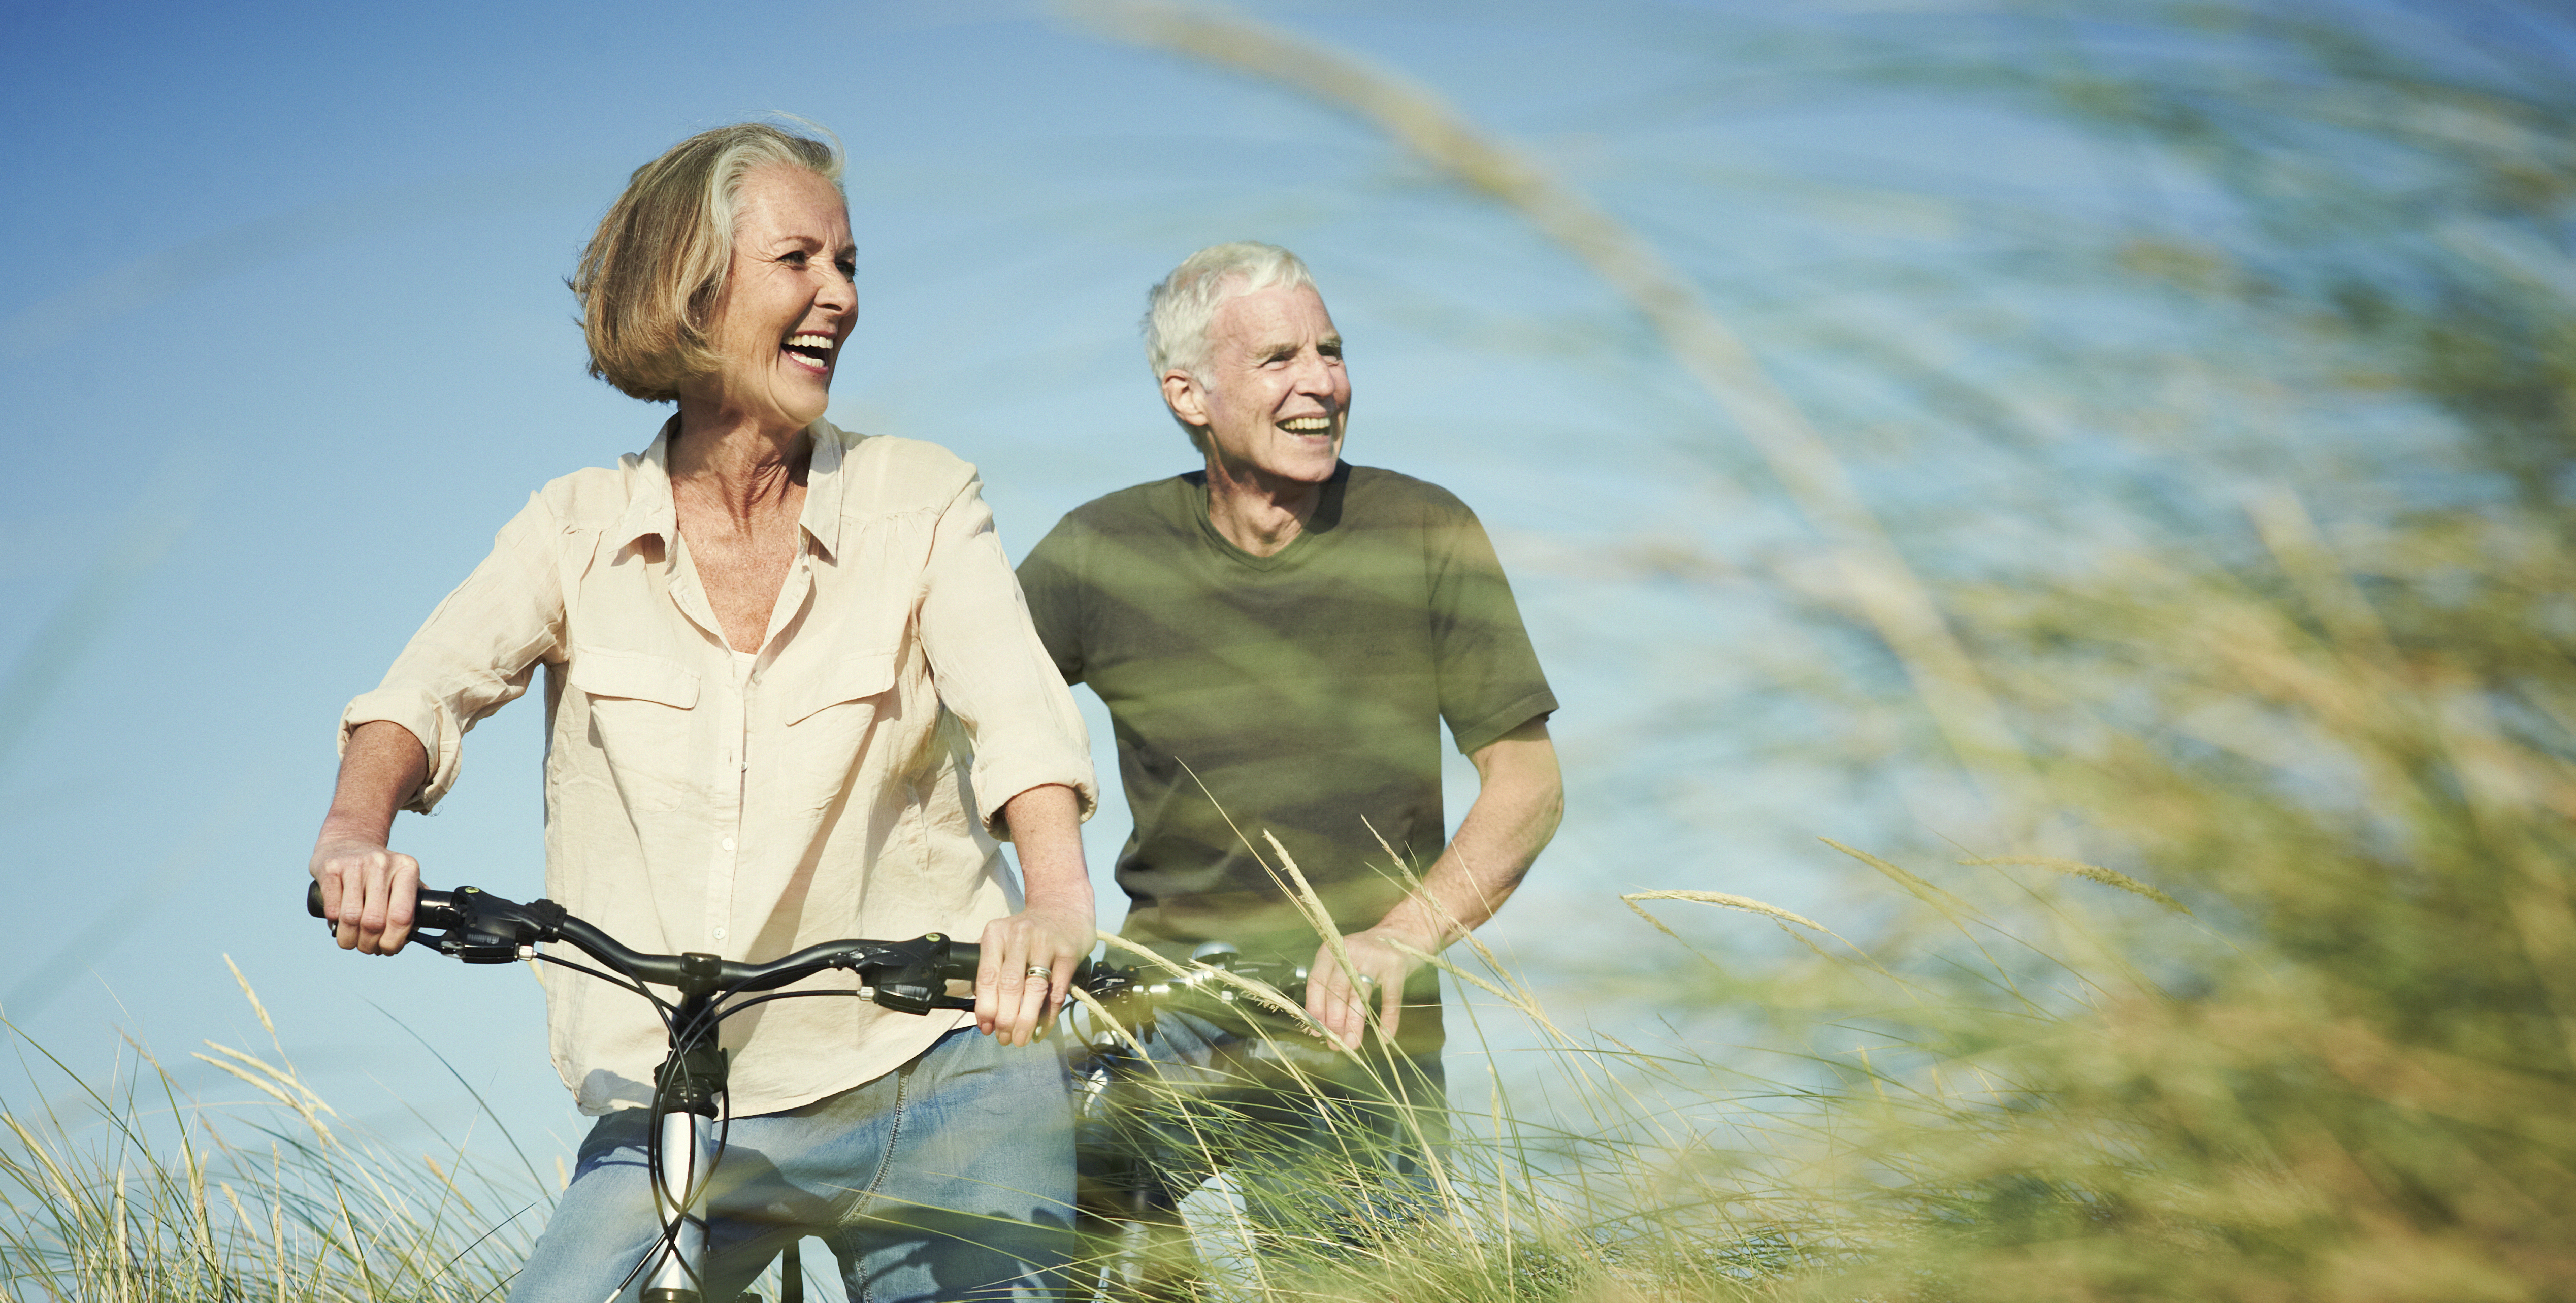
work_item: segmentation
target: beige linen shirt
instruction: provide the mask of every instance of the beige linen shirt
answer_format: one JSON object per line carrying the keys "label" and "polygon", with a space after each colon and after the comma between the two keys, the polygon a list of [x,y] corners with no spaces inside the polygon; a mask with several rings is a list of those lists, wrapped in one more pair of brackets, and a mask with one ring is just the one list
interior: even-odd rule
{"label": "beige linen shirt", "polygon": [[[431,774],[411,809],[428,812],[456,783],[462,734],[526,689],[542,664],[546,705],[546,895],[638,950],[765,961],[817,942],[852,937],[901,939],[936,930],[972,940],[987,922],[1020,908],[1021,891],[989,825],[1011,796],[1050,782],[1076,788],[1086,818],[1097,800],[1085,731],[1067,688],[1036,636],[971,465],[926,442],[848,434],[817,420],[798,557],[785,579],[761,650],[746,671],[727,644],[679,536],[667,468],[668,425],[645,453],[552,481],[497,535],[493,552],[430,616],[377,688],[348,705],[340,728],[389,719],[420,738]],[[769,1002],[724,1022],[732,1110],[738,1117],[795,1108],[896,1069],[971,1015],[894,1013],[850,997]],[[654,1012],[637,994],[542,963],[554,1063],[588,1114],[644,1104],[667,1038]],[[851,974],[826,974],[792,989],[852,989]]]}

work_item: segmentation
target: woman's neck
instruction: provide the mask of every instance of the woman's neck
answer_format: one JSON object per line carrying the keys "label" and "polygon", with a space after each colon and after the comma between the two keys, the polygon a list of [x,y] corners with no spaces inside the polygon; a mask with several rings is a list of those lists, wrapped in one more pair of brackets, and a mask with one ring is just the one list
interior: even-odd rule
{"label": "woman's neck", "polygon": [[692,409],[693,403],[682,400],[679,429],[669,450],[668,469],[676,494],[685,490],[695,504],[716,512],[741,527],[758,515],[788,505],[795,489],[801,487],[811,460],[811,442],[802,428],[782,427]]}

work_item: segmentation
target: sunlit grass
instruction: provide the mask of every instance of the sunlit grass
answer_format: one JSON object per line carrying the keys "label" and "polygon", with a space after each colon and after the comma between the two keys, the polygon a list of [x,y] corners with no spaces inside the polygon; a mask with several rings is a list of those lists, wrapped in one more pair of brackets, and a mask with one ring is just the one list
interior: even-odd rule
{"label": "sunlit grass", "polygon": [[[1736,305],[1422,88],[1201,7],[1111,6],[1152,44],[1352,110],[1477,198],[1522,215],[1630,299],[1823,540],[1793,575],[1738,558],[1672,572],[1732,575],[1804,618],[1817,647],[1863,646],[1864,670],[1801,646],[1781,693],[1885,707],[1903,741],[1864,749],[1825,726],[1803,745],[1845,764],[1958,771],[1985,806],[1944,827],[1998,829],[1993,843],[1944,847],[1936,835],[1819,844],[1814,858],[1867,884],[1840,904],[1788,910],[1730,889],[1719,854],[1699,885],[1616,896],[1647,921],[1618,943],[1674,1010],[1718,1010],[1743,1026],[1743,1045],[1613,1039],[1546,1006],[1533,983],[1471,947],[1452,952],[1454,1135],[1426,1216],[1302,1228],[1209,1285],[1220,1296],[1287,1299],[2535,1300],[2576,1297],[2576,630],[2567,371],[2576,324],[2562,230],[2576,175],[2566,78],[2501,88],[2369,43],[2358,27],[2247,6],[2064,6],[2075,27],[2141,24],[2130,58],[1980,64],[1904,50],[1866,60],[1870,75],[2105,123],[2124,143],[2205,164],[2211,192],[2244,200],[2201,230],[2083,228],[2027,260],[2083,285],[1980,281],[1997,263],[1903,269],[1927,324],[1983,299],[2114,294],[2160,323],[2148,349],[2070,308],[1923,349],[1979,358],[1976,374],[1884,366],[1912,458],[2009,443],[1997,413],[2042,412],[2086,447],[2143,447],[2171,470],[2150,508],[2129,510],[2131,485],[2061,479],[2037,451],[2010,496],[1958,504],[1957,531],[2116,517],[2045,557],[1940,565],[1968,548],[1859,497],[1840,412],[1792,407],[1737,343]],[[94,1086],[37,1055],[0,1154],[10,1296],[41,1299],[495,1297],[541,1218],[545,1183],[459,1152],[415,1159],[354,1138],[277,1054],[225,1048],[206,1057],[258,1093],[249,1105],[200,1106],[139,1050]],[[2233,26],[2265,50],[2209,80],[2193,34]],[[1804,321],[1856,368],[1922,341],[1856,338]],[[1469,1089],[1480,1051],[1500,1064],[1490,1096]]]}
{"label": "sunlit grass", "polygon": [[[0,1094],[8,1136],[0,1138],[0,1265],[9,1299],[121,1303],[167,1300],[470,1300],[499,1298],[552,1204],[553,1186],[487,1162],[462,1144],[440,1153],[397,1154],[340,1120],[274,1044],[264,1052],[213,1044],[194,1056],[256,1092],[250,1099],[215,1102],[191,1096],[145,1046],[134,1045],[101,1075],[84,1074],[22,1039],[16,1043],[28,1073],[21,1087]],[[264,1028],[270,1020],[244,984]]]}

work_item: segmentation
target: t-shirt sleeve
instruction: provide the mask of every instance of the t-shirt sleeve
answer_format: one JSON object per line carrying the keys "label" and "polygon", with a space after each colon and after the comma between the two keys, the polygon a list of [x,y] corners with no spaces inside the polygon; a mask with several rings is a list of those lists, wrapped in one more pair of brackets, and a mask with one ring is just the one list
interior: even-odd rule
{"label": "t-shirt sleeve", "polygon": [[1016,572],[1038,636],[1068,685],[1082,682],[1084,668],[1080,633],[1082,600],[1079,558],[1083,528],[1070,514],[1061,520],[1022,561]]}
{"label": "t-shirt sleeve", "polygon": [[1461,752],[1471,754],[1525,724],[1545,717],[1557,708],[1490,540],[1471,510],[1451,498],[1434,509],[1427,524],[1427,558],[1431,571],[1431,616],[1439,685],[1440,712]]}

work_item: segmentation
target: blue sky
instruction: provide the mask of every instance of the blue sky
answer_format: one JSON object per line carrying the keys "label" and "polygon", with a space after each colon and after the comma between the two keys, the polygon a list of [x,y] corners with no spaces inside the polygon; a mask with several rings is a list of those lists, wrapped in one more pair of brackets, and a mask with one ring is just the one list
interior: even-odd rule
{"label": "blue sky", "polygon": [[[1015,557],[1080,501],[1191,465],[1144,372],[1133,329],[1144,288],[1193,247],[1243,236],[1290,244],[1312,262],[1350,347],[1357,403],[1349,457],[1445,483],[1478,509],[1497,539],[1565,708],[1556,725],[1574,796],[1565,832],[1495,937],[1545,953],[1580,927],[1612,949],[1649,941],[1611,896],[1641,886],[1702,886],[1818,908],[1823,860],[1804,838],[1886,821],[1837,811],[1832,774],[1754,758],[1748,672],[1726,646],[1762,636],[1761,615],[1710,604],[1701,590],[1604,570],[1600,556],[1638,545],[1794,547],[1799,537],[1715,414],[1599,284],[1514,219],[1457,197],[1360,125],[1281,94],[1106,41],[1021,4],[13,7],[0,57],[0,387],[10,407],[0,517],[0,861],[16,900],[0,917],[0,1006],[75,1067],[103,1068],[129,1030],[178,1063],[198,1040],[259,1041],[220,956],[257,982],[297,1059],[344,1111],[400,1131],[406,1103],[452,1128],[467,1105],[392,1011],[525,1130],[573,1133],[546,1062],[535,985],[518,973],[338,953],[295,906],[333,768],[331,726],[537,484],[643,446],[663,414],[587,380],[562,276],[627,170],[703,127],[779,109],[826,124],[846,141],[863,308],[831,409],[840,425],[940,441],[978,464]],[[2025,123],[1773,85],[1752,9],[1607,5],[1590,16],[1508,5],[1266,7],[1257,13],[1419,77],[1631,217],[1714,287],[1819,283],[1876,259],[1974,247],[1983,236],[1962,197],[2046,193],[2083,209],[2098,173],[2073,141]],[[462,783],[438,816],[397,826],[431,881],[537,893],[539,711],[522,703],[471,736]],[[1127,827],[1115,803],[1088,830],[1101,871]],[[1877,23],[1865,7],[1816,21]]]}

